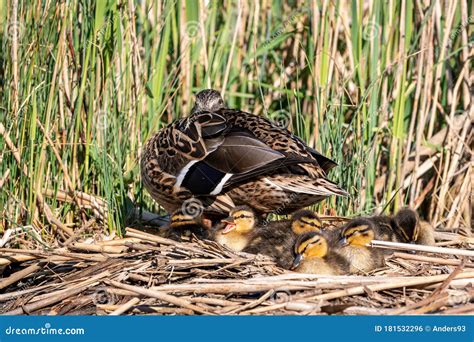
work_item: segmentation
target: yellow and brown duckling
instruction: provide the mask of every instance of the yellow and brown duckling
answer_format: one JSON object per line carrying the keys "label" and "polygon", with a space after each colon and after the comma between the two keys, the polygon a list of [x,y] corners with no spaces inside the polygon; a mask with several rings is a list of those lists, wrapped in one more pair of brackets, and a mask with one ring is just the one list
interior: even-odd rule
{"label": "yellow and brown duckling", "polygon": [[255,212],[248,206],[240,206],[231,210],[228,218],[223,219],[221,223],[214,228],[213,237],[215,241],[232,250],[238,252],[247,247],[254,237],[259,227],[259,218]]}
{"label": "yellow and brown duckling", "polygon": [[256,231],[252,239],[243,251],[249,253],[266,255],[272,257],[279,266],[286,269],[290,269],[294,259],[293,249],[297,236],[307,232],[315,231],[319,232],[322,228],[320,219],[313,211],[307,210],[301,210],[294,213],[290,220],[263,222]]}
{"label": "yellow and brown duckling", "polygon": [[331,248],[326,236],[317,232],[309,232],[299,236],[295,243],[294,250],[295,258],[291,269],[297,272],[304,273],[327,275],[340,275],[348,273],[349,269],[349,261]]}
{"label": "yellow and brown duckling", "polygon": [[205,216],[223,218],[235,205],[249,205],[260,214],[266,214],[284,208],[279,214],[286,214],[313,204],[331,195],[344,196],[348,194],[336,184],[327,179],[326,174],[337,163],[322,155],[286,129],[263,117],[235,109],[228,109],[220,95],[216,90],[208,89],[197,94],[196,103],[190,116],[178,120],[163,128],[145,144],[141,158],[141,177],[144,185],[154,199],[169,212],[178,209],[185,200],[197,198],[203,203]]}
{"label": "yellow and brown duckling", "polygon": [[384,259],[383,252],[370,246],[371,241],[375,239],[375,226],[372,221],[364,218],[359,218],[351,221],[341,228],[338,235],[338,239],[337,243],[338,247],[337,252],[350,262],[350,273],[369,272],[384,265]]}
{"label": "yellow and brown duckling", "polygon": [[421,244],[433,246],[435,245],[434,230],[432,226],[428,222],[420,220],[418,214],[413,210],[409,208],[403,208],[393,217],[396,228],[403,237],[404,241],[401,242]]}
{"label": "yellow and brown duckling", "polygon": [[[417,214],[415,211],[409,208],[403,208],[397,212],[394,216],[376,216],[364,218],[374,223],[373,228],[375,232],[375,239],[394,242],[409,243],[413,243],[431,245],[435,245],[433,228],[429,224],[421,223]],[[391,253],[392,251],[388,250],[384,253]]]}
{"label": "yellow and brown duckling", "polygon": [[393,217],[382,215],[377,216],[357,218],[369,221],[372,223],[371,227],[374,231],[375,237],[374,239],[386,241],[397,242],[406,242],[401,232],[398,228]]}
{"label": "yellow and brown duckling", "polygon": [[175,240],[190,240],[193,235],[200,239],[206,239],[210,238],[210,222],[202,218],[202,216],[189,213],[180,209],[174,212],[170,217],[170,221],[168,226],[164,230],[163,236]]}
{"label": "yellow and brown duckling", "polygon": [[323,229],[321,220],[318,215],[314,212],[310,210],[300,210],[293,213],[290,223],[291,225],[291,229],[295,234],[300,235],[307,232],[316,231],[320,231]]}

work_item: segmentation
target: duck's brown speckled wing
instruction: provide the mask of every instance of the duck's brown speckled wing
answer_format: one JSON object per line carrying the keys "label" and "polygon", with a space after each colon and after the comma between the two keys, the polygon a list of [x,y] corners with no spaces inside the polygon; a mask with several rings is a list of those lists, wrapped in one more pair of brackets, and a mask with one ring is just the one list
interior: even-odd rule
{"label": "duck's brown speckled wing", "polygon": [[[141,168],[143,183],[152,196],[168,211],[174,210],[187,199],[197,196],[207,206],[204,210],[225,214],[231,204],[240,202],[255,206],[258,211],[269,212],[281,207],[281,199],[287,212],[294,210],[314,203],[330,195],[346,195],[345,191],[326,179],[326,173],[335,163],[309,147],[300,139],[283,128],[262,117],[236,110],[224,109],[217,109],[212,112],[203,112],[193,113],[190,117],[178,120],[164,128],[147,142],[142,153]],[[250,194],[259,189],[268,189],[269,193]]]}
{"label": "duck's brown speckled wing", "polygon": [[218,113],[227,118],[228,123],[234,127],[247,130],[252,133],[255,137],[275,150],[283,153],[287,156],[292,156],[304,160],[312,160],[316,162],[311,165],[306,165],[308,171],[311,175],[320,176],[325,176],[325,173],[337,164],[330,159],[324,156],[317,151],[307,146],[302,140],[285,128],[280,127],[275,124],[266,118],[241,111],[232,109],[221,109]]}

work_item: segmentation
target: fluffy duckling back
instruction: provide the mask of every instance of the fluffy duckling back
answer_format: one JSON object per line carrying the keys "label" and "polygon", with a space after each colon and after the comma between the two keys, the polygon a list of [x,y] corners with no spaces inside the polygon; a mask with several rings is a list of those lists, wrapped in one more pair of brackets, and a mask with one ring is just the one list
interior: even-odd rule
{"label": "fluffy duckling back", "polygon": [[194,215],[187,213],[181,209],[177,209],[170,217],[170,221],[169,225],[165,230],[163,236],[175,240],[190,240],[193,235],[201,239],[206,239],[210,237],[210,226],[207,225],[207,222],[203,221],[201,215]]}
{"label": "fluffy duckling back", "polygon": [[230,211],[229,217],[223,220],[222,223],[217,225],[213,234],[214,240],[232,250],[238,252],[243,250],[252,240],[256,232],[259,221],[255,212],[249,206],[239,206]]}
{"label": "fluffy duckling back", "polygon": [[[395,216],[376,216],[364,218],[372,222],[375,235],[375,239],[380,240],[405,243],[417,243],[430,245],[434,245],[434,233],[432,228],[428,225],[420,225],[420,221],[418,215],[414,210],[407,208],[403,208]],[[391,253],[391,251],[385,251],[385,253]]]}
{"label": "fluffy duckling back", "polygon": [[298,237],[294,247],[295,258],[293,264],[292,269],[301,273],[306,273],[328,275],[339,275],[347,273],[349,269],[349,265],[347,260],[339,254],[331,250],[329,246],[328,240],[323,234],[316,232],[308,232]]}
{"label": "fluffy duckling back", "polygon": [[424,245],[435,246],[434,228],[433,227],[429,222],[425,221],[420,221],[418,224],[419,231],[417,237],[415,241],[416,244],[420,244]]}
{"label": "fluffy duckling back", "polygon": [[368,246],[375,237],[375,226],[369,219],[359,218],[351,221],[340,229],[338,242],[339,248],[337,251],[346,259],[350,261],[350,273],[365,272],[369,272],[384,265],[384,259],[383,254],[380,250],[372,248]]}
{"label": "fluffy duckling back", "polygon": [[318,216],[313,212],[309,210],[300,210],[293,214],[291,220],[277,221],[262,223],[258,230],[256,229],[255,234],[247,246],[243,251],[248,253],[257,254],[263,254],[272,257],[280,267],[287,269],[291,268],[294,258],[293,249],[297,236],[309,231],[320,231],[321,227],[321,222]]}

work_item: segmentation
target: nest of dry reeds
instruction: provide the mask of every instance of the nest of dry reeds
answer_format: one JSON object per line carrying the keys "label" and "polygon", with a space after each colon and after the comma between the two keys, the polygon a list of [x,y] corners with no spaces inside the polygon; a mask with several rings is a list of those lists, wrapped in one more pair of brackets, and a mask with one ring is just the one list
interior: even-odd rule
{"label": "nest of dry reeds", "polygon": [[128,228],[123,238],[104,240],[72,242],[52,250],[1,248],[0,262],[5,277],[0,282],[0,309],[3,314],[105,315],[136,314],[189,315],[198,314],[213,315],[232,314],[255,315],[360,314],[423,314],[427,313],[462,314],[474,312],[474,258],[440,253],[440,246],[455,248],[472,248],[474,239],[450,233],[436,233],[437,245],[430,253],[395,252],[386,260],[386,267],[367,275],[347,276],[326,276],[299,274],[279,268],[271,259],[265,256],[231,252],[214,242],[195,239],[191,242],[179,242],[167,239],[140,230]]}

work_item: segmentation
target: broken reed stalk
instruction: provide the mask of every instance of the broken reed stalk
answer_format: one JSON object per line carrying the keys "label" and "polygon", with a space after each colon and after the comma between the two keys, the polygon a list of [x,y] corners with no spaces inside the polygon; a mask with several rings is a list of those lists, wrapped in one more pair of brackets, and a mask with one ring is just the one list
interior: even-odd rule
{"label": "broken reed stalk", "polygon": [[146,296],[156,298],[163,301],[173,304],[177,306],[186,308],[201,314],[211,315],[212,313],[206,311],[197,306],[192,304],[187,301],[177,297],[170,295],[166,293],[145,288],[126,284],[117,281],[111,280],[105,281],[113,286],[124,289]]}
{"label": "broken reed stalk", "polygon": [[112,312],[108,315],[115,316],[121,315],[125,313],[134,306],[138,304],[140,301],[140,299],[136,297],[134,297],[122,305],[117,308]]}
{"label": "broken reed stalk", "polygon": [[[395,258],[399,258],[404,259],[430,263],[446,265],[456,266],[462,263],[463,260],[457,259],[449,259],[437,257],[431,257],[422,255],[412,254],[407,253],[395,252],[392,256]],[[468,267],[474,267],[474,263],[465,262],[465,266]]]}
{"label": "broken reed stalk", "polygon": [[[324,294],[311,297],[312,300],[330,300],[347,296],[359,295],[365,293],[367,290],[375,292],[404,287],[410,287],[430,284],[435,283],[442,282],[451,275],[436,275],[438,276],[417,277],[414,279],[410,279],[403,281],[385,284],[376,284],[364,286],[359,286],[342,290],[332,292]],[[473,278],[474,282],[474,272],[462,272],[453,279],[458,279]]]}
{"label": "broken reed stalk", "polygon": [[[0,282],[0,287],[11,289],[11,285],[26,277],[30,279],[50,279],[50,283],[29,289],[0,295],[1,304],[6,305],[4,311],[9,314],[45,313],[49,312],[64,313],[73,312],[78,305],[87,313],[104,311],[112,316],[127,313],[199,314],[321,314],[323,304],[338,312],[345,311],[344,307],[359,296],[364,295],[366,300],[374,305],[380,300],[391,302],[390,307],[395,308],[401,303],[390,296],[402,288],[408,288],[418,306],[414,305],[409,310],[420,312],[445,311],[446,299],[443,293],[450,289],[459,289],[474,281],[474,270],[466,269],[456,276],[456,272],[432,276],[433,272],[445,271],[447,266],[470,267],[472,263],[467,261],[460,266],[460,260],[396,252],[390,258],[404,258],[397,260],[397,271],[401,266],[411,273],[412,260],[428,262],[430,266],[423,267],[423,276],[355,276],[328,276],[295,273],[278,269],[271,260],[243,253],[233,253],[209,241],[181,242],[166,239],[136,230],[129,229],[125,238],[88,244],[80,243],[83,252],[69,252],[75,245],[48,251],[4,248],[0,249],[8,258],[16,252],[24,253],[40,260]],[[119,300],[108,305],[97,304],[92,296],[98,291],[104,291]],[[271,298],[281,293],[292,297],[284,303],[275,302]],[[54,260],[58,261],[47,269],[38,269],[37,262],[45,263]],[[432,298],[429,306],[419,308],[425,298]],[[439,252],[439,247],[423,246],[434,252]],[[412,248],[418,246],[406,244],[395,244]],[[98,254],[112,251],[118,252],[110,255]],[[108,272],[106,276],[102,275],[105,268]],[[62,275],[58,268],[67,273]]]}
{"label": "broken reed stalk", "polygon": [[428,306],[433,302],[437,301],[441,296],[447,296],[447,293],[442,293],[450,284],[458,274],[462,272],[463,265],[461,264],[427,297],[422,300],[415,303],[411,305],[406,306],[397,310],[393,314],[401,314],[421,307]]}
{"label": "broken reed stalk", "polygon": [[391,242],[387,241],[373,240],[370,245],[372,247],[377,248],[397,250],[406,250],[433,253],[449,255],[453,255],[470,257],[474,257],[474,251],[462,249],[449,248],[433,246],[420,245],[401,243]]}
{"label": "broken reed stalk", "polygon": [[103,253],[116,254],[121,254],[128,250],[128,247],[124,246],[115,246],[105,245],[93,244],[95,245],[76,242],[69,246],[70,249],[78,250],[82,251],[91,252]]}
{"label": "broken reed stalk", "polygon": [[19,271],[14,273],[8,277],[1,280],[0,283],[0,289],[2,289],[21,280],[31,274],[43,268],[46,263],[45,262],[41,262],[36,264],[35,264],[28,267]]}
{"label": "broken reed stalk", "polygon": [[107,270],[103,272],[78,284],[75,287],[62,290],[49,294],[48,298],[45,298],[32,303],[23,305],[19,308],[12,310],[2,314],[3,315],[14,315],[29,314],[35,311],[46,307],[64,300],[70,297],[78,294],[82,292],[100,279],[110,276],[110,274]]}

